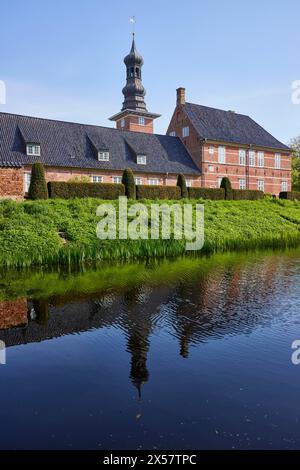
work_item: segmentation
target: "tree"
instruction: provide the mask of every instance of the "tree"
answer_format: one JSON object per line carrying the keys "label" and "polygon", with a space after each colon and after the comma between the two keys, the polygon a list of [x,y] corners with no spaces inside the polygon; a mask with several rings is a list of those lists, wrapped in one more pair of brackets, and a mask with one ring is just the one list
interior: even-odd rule
{"label": "tree", "polygon": [[225,191],[225,199],[228,200],[232,200],[233,198],[233,192],[230,180],[228,177],[223,177],[220,187],[224,189]]}
{"label": "tree", "polygon": [[181,198],[188,198],[188,192],[186,184],[186,179],[184,175],[179,173],[177,181],[177,186],[180,187],[181,193]]}
{"label": "tree", "polygon": [[32,167],[31,177],[31,181],[29,189],[28,194],[29,199],[35,200],[40,199],[48,199],[48,191],[46,182],[45,177],[45,173],[43,165],[39,162],[35,162]]}
{"label": "tree", "polygon": [[136,187],[134,177],[132,170],[129,168],[124,170],[122,178],[122,182],[125,187],[125,195],[130,199],[136,199]]}
{"label": "tree", "polygon": [[292,164],[292,189],[296,191],[300,191],[300,136],[297,137],[291,140],[289,146],[293,149]]}

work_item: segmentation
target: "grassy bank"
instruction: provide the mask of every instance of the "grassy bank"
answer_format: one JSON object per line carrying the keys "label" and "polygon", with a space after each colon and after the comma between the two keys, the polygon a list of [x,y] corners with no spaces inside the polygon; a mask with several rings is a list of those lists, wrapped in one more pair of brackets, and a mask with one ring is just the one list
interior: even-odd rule
{"label": "grassy bank", "polygon": [[[86,261],[129,259],[138,259],[152,257],[170,257],[179,256],[186,253],[184,240],[143,240],[133,241],[129,240],[101,241],[96,236],[96,226],[99,219],[96,215],[96,209],[101,202],[96,199],[80,199],[76,200],[55,200],[28,202],[1,201],[0,206],[0,266],[25,266],[47,264],[76,264]],[[300,202],[277,200],[264,200],[262,201],[204,201],[205,209],[205,244],[203,250],[196,254],[254,249],[295,247],[300,245]],[[59,232],[64,232],[65,241],[59,236]],[[148,206],[152,202],[147,200]]]}

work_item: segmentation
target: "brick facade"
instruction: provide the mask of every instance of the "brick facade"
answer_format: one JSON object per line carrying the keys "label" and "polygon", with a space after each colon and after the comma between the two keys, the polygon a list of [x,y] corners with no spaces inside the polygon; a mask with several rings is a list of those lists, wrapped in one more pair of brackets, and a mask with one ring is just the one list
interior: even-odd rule
{"label": "brick facade", "polygon": [[[286,190],[291,191],[291,157],[290,153],[285,151],[251,146],[230,144],[225,142],[210,142],[201,138],[184,111],[185,98],[184,93],[184,89],[180,88],[177,92],[177,104],[169,125],[167,132],[169,135],[173,133],[181,139],[187,148],[192,158],[198,167],[201,173],[201,187],[218,187],[222,177],[227,176],[231,181],[233,188],[238,189],[245,184],[245,188],[250,189],[258,189],[264,187],[264,191],[278,196],[281,191]],[[219,163],[218,150],[219,147],[225,147],[225,163]],[[244,149],[246,153],[245,160],[245,164],[240,165],[239,154],[239,149]],[[250,166],[249,151],[255,151],[255,166]],[[263,152],[264,158],[264,162],[263,166],[258,166],[258,152]],[[280,168],[275,168],[275,154],[280,154],[281,161]],[[183,137],[183,127],[189,127],[188,136]]]}
{"label": "brick facade", "polygon": [[18,199],[22,199],[24,192],[24,179],[23,170],[19,168],[0,168],[0,198]]}
{"label": "brick facade", "polygon": [[[67,181],[74,178],[88,177],[92,181],[93,176],[102,177],[102,183],[113,183],[113,177],[122,177],[123,173],[122,171],[114,171],[92,170],[70,169],[45,167],[45,171],[46,181]],[[150,179],[158,180],[158,185],[165,185],[176,186],[178,174],[170,174],[140,173],[134,173],[135,178],[140,178],[139,184],[148,185]],[[186,179],[190,182],[191,186],[195,187],[199,187],[201,183],[200,178],[194,175],[186,175]],[[23,170],[23,174],[30,173],[31,169],[28,165]]]}
{"label": "brick facade", "polygon": [[139,116],[128,115],[122,119],[119,119],[116,123],[116,128],[120,130],[132,131],[137,132],[149,133],[153,134],[154,131],[153,126],[153,119],[149,118],[144,118],[144,124],[139,123]]}

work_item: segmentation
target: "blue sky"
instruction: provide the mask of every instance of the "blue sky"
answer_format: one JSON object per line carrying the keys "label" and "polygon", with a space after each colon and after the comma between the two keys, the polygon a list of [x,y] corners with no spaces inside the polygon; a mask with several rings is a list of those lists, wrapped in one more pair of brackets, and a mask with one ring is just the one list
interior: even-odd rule
{"label": "blue sky", "polygon": [[130,15],[136,15],[136,44],[144,59],[143,82],[147,91],[146,102],[149,111],[161,113],[162,117],[156,121],[155,129],[156,133],[165,133],[175,105],[175,91],[178,86],[185,86],[188,101],[224,109],[232,109],[251,116],[283,142],[288,142],[290,138],[300,134],[300,105],[293,105],[291,99],[291,82],[300,79],[300,31],[299,26],[300,0],[253,0],[248,2],[233,0],[166,0],[146,2],[131,0],[102,1],[98,0],[38,0],[7,0],[1,2],[0,51],[0,79],[5,81],[7,89],[7,105],[0,105],[0,111],[12,112],[110,126],[114,125],[107,118],[120,110],[122,102],[122,88],[125,83],[125,68],[123,61],[131,46],[131,32]]}

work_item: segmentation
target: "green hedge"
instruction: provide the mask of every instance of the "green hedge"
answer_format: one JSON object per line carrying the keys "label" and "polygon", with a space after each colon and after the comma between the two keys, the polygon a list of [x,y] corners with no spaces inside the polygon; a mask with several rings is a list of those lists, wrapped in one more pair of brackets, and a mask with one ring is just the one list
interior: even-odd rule
{"label": "green hedge", "polygon": [[136,193],[137,199],[163,199],[176,200],[181,198],[181,189],[177,186],[163,186],[155,185],[157,186],[141,185],[136,185]]}
{"label": "green hedge", "polygon": [[245,189],[239,190],[234,189],[233,192],[233,199],[236,200],[259,200],[264,198],[264,193],[263,191],[255,190],[249,190]]}
{"label": "green hedge", "polygon": [[290,191],[288,192],[280,192],[279,198],[281,199],[296,200],[300,200],[300,191]]}
{"label": "green hedge", "polygon": [[91,183],[71,182],[73,183],[65,182],[48,182],[48,190],[50,198],[61,198],[65,199],[80,198],[87,198],[85,197],[97,198],[113,200],[121,196],[125,195],[125,188],[123,184],[103,183]]}
{"label": "green hedge", "polygon": [[225,190],[222,188],[195,188],[189,187],[188,190],[189,198],[194,199],[198,199],[203,198],[201,199],[220,200],[224,200],[225,198]]}

